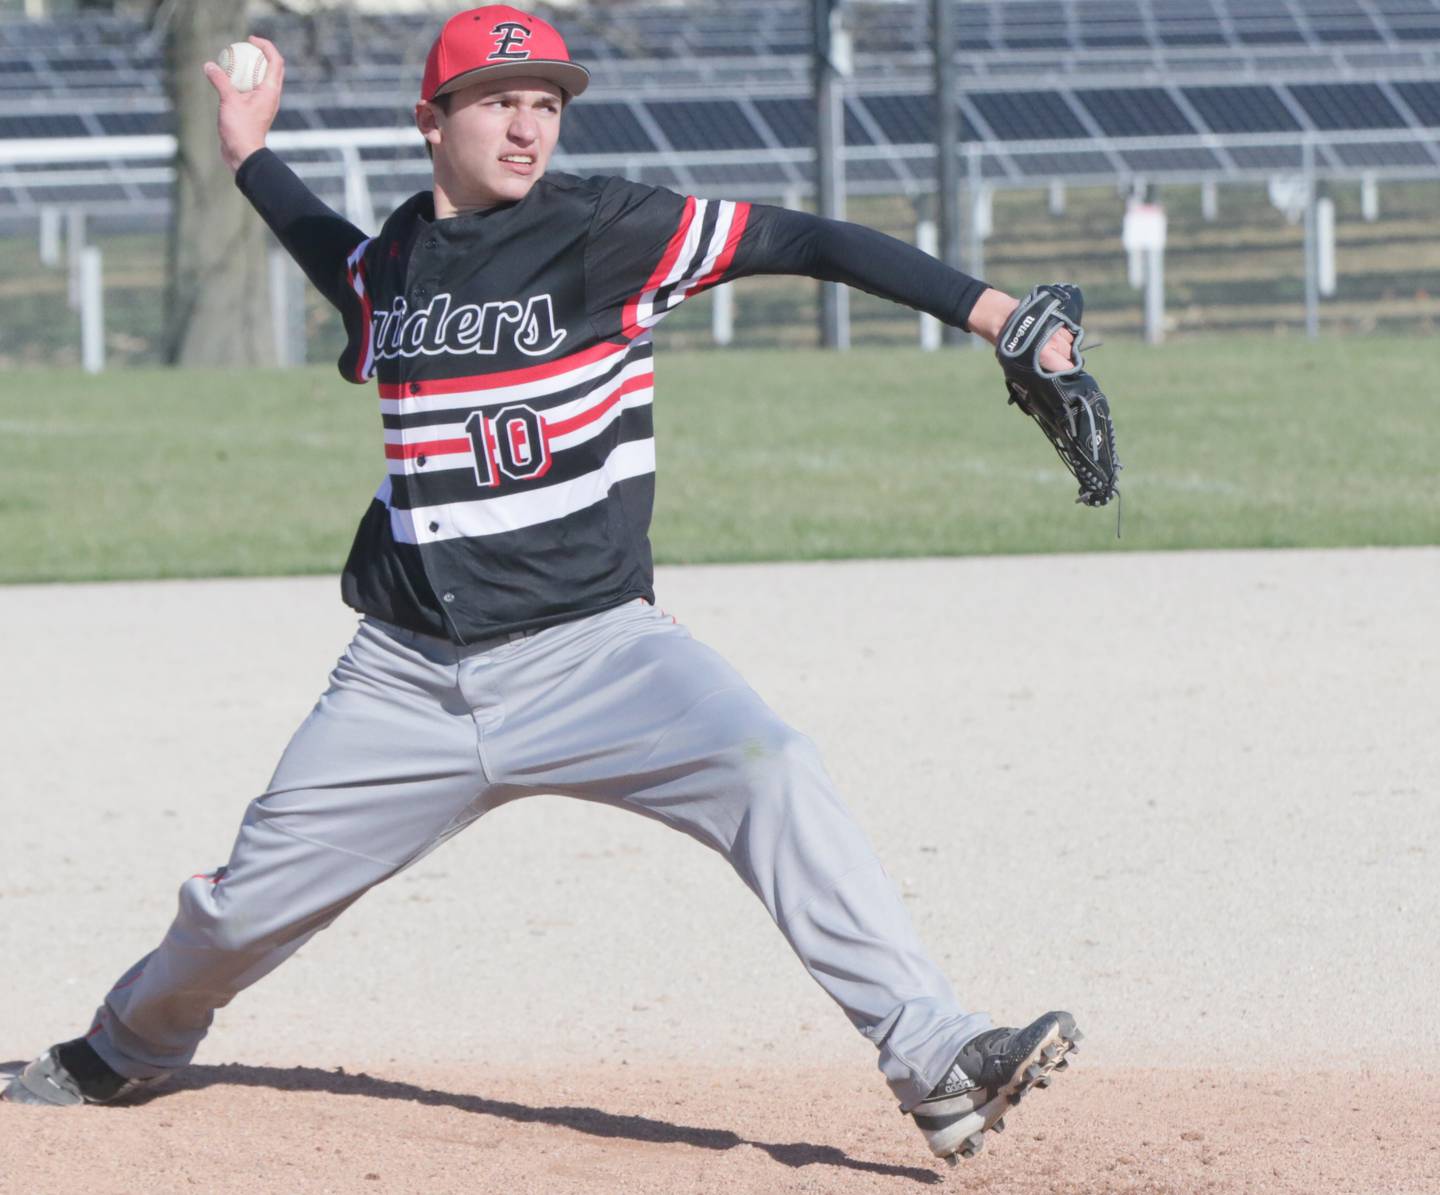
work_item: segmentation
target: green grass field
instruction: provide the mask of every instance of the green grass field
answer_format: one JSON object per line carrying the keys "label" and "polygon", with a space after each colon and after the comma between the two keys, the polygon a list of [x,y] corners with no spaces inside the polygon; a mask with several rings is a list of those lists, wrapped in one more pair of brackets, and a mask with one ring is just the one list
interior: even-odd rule
{"label": "green grass field", "polygon": [[[1351,338],[1318,342],[1277,338],[1188,342],[1159,349],[1116,343],[1090,358],[1113,400],[1125,473],[1123,538],[1116,541],[1114,506],[1098,511],[1073,505],[1074,485],[1032,424],[1004,403],[997,369],[987,353],[907,351],[660,353],[656,415],[660,464],[654,542],[661,562],[1192,548],[1432,544],[1440,542],[1440,393],[1426,382],[1436,347],[1428,339]],[[93,379],[76,372],[14,370],[0,374],[0,429],[11,448],[11,479],[0,493],[0,582],[331,572],[342,564],[350,534],[383,471],[374,394],[319,368],[293,372],[116,371]]]}

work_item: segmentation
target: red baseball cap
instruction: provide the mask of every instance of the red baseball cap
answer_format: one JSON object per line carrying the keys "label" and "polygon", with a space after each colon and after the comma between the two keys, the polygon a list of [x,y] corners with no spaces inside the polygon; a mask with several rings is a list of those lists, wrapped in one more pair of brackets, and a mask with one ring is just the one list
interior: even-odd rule
{"label": "red baseball cap", "polygon": [[537,77],[553,82],[571,97],[580,95],[589,83],[589,71],[570,61],[568,50],[559,32],[539,17],[506,5],[490,5],[459,13],[447,21],[428,54],[422,82],[421,99],[427,101],[478,82],[517,76]]}

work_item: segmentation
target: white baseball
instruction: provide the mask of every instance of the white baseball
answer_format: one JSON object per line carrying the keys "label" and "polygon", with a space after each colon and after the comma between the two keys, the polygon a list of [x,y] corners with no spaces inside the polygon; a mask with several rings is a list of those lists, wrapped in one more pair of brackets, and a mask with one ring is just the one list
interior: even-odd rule
{"label": "white baseball", "polygon": [[235,42],[223,48],[217,56],[217,64],[226,74],[237,91],[248,92],[258,85],[265,76],[267,64],[263,54],[256,46],[248,42]]}

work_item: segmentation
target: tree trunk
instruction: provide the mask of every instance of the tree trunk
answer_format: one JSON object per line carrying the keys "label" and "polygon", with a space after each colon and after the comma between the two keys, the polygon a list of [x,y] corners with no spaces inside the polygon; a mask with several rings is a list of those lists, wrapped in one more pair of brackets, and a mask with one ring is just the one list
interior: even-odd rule
{"label": "tree trunk", "polygon": [[177,141],[168,262],[165,358],[171,364],[217,366],[263,366],[277,363],[269,293],[268,240],[265,226],[234,184],[231,173],[221,160],[216,129],[217,96],[200,68],[226,45],[248,35],[248,0],[188,0],[172,9],[167,66]]}

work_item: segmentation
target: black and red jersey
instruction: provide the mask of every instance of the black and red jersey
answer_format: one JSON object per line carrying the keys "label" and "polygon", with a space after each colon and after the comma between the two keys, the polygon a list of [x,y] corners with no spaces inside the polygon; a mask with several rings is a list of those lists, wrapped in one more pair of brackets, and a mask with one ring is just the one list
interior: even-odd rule
{"label": "black and red jersey", "polygon": [[402,204],[371,239],[327,208],[268,150],[247,159],[236,180],[316,285],[341,310],[348,336],[339,369],[351,382],[378,381],[387,473],[360,525],[342,578],[344,599],[360,612],[462,644],[584,616],[654,592],[648,532],[655,489],[653,327],[680,302],[714,285],[750,274],[794,273],[857,285],[962,326],[984,286],[903,243],[870,230],[764,205],[690,197],[617,178],[546,175],[517,203],[437,221],[428,191]]}

